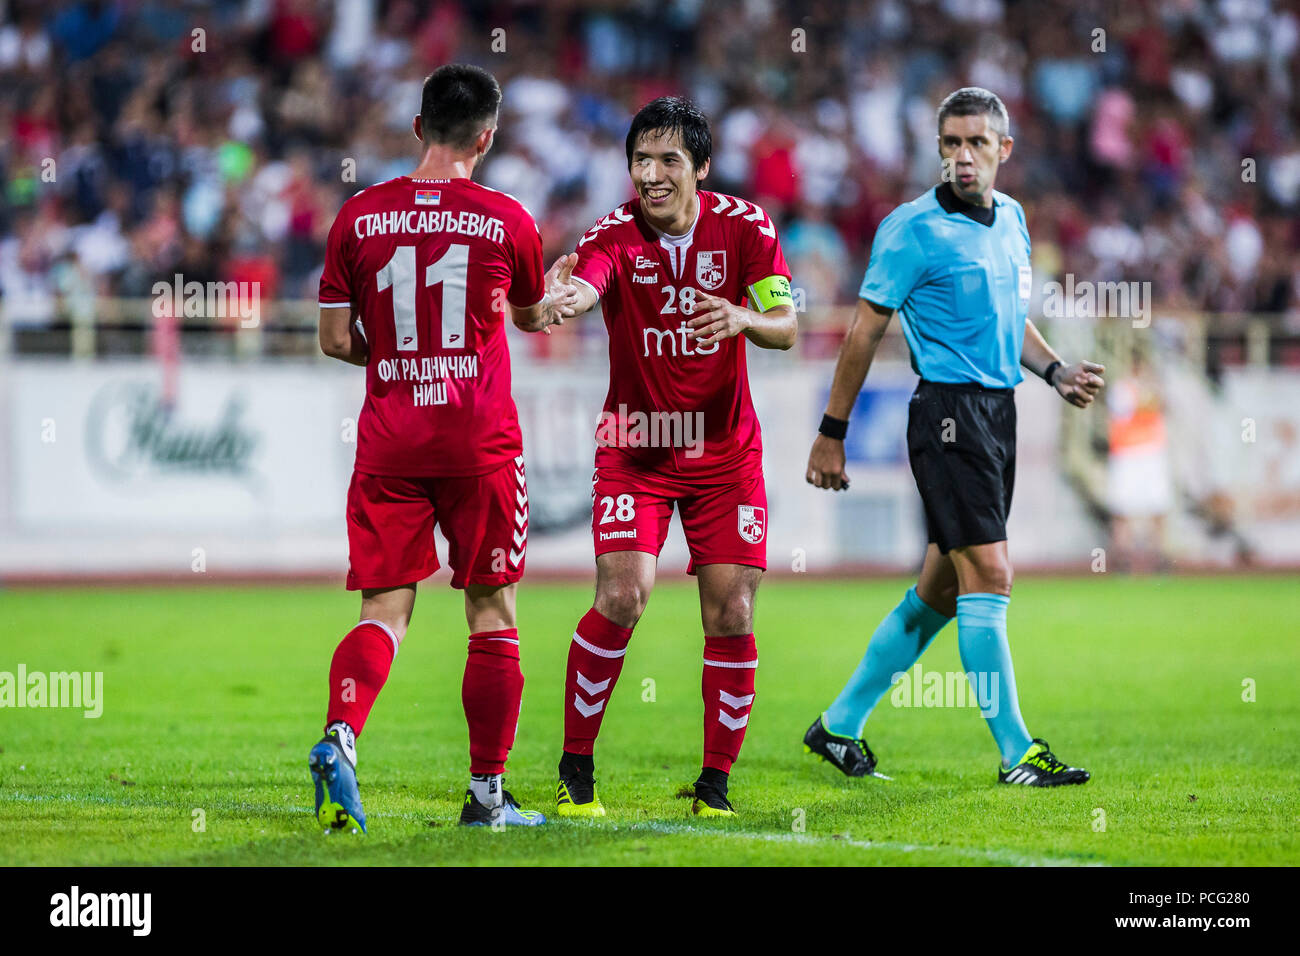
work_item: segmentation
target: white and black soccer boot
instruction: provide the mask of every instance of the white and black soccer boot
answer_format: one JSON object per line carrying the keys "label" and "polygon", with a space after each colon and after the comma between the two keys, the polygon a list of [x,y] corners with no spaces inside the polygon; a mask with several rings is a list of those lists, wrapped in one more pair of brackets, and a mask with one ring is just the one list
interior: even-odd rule
{"label": "white and black soccer boot", "polygon": [[1040,738],[1034,738],[1032,746],[1016,765],[1006,770],[999,770],[998,782],[1004,784],[1046,787],[1083,784],[1090,780],[1090,772],[1084,769],[1069,766],[1053,755],[1047,743]]}
{"label": "white and black soccer boot", "polygon": [[803,739],[805,752],[814,754],[831,763],[847,776],[856,777],[872,775],[877,761],[865,740],[830,733],[825,726],[823,717],[819,716],[808,729]]}

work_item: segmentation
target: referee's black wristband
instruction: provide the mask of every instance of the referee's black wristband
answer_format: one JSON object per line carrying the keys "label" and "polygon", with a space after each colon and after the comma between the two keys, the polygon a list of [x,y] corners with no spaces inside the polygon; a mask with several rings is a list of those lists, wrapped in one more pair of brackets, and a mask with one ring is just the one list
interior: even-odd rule
{"label": "referee's black wristband", "polygon": [[843,420],[824,414],[823,418],[818,430],[821,435],[841,441],[845,439],[849,422],[847,420]]}
{"label": "referee's black wristband", "polygon": [[1043,378],[1049,386],[1054,387],[1054,383],[1052,381],[1052,374],[1063,364],[1059,359],[1049,364],[1043,374]]}

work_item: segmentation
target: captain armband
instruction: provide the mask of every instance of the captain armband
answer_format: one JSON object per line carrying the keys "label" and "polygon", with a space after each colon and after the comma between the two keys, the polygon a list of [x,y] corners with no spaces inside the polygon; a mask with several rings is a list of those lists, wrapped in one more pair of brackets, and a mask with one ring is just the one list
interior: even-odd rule
{"label": "captain armband", "polygon": [[761,313],[782,305],[793,305],[793,298],[789,279],[779,275],[773,275],[759,281],[748,287],[748,293],[751,306]]}

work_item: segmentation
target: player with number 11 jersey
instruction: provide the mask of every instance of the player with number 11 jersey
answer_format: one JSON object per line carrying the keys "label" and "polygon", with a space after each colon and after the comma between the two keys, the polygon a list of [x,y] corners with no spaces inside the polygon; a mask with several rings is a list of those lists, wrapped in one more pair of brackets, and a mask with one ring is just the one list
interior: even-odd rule
{"label": "player with number 11 jersey", "polygon": [[331,663],[326,735],[309,753],[318,820],[331,829],[365,829],[355,771],[355,742],[386,679],[412,614],[417,583],[439,568],[433,528],[440,526],[448,542],[453,587],[464,591],[469,638],[462,693],[470,744],[470,783],[461,812],[461,824],[538,825],[543,815],[521,810],[502,785],[506,757],[514,742],[522,692],[514,589],[523,572],[529,513],[520,432],[511,392],[504,317],[525,331],[542,331],[561,321],[567,294],[548,296],[547,284],[568,278],[572,256],[543,273],[541,240],[533,218],[514,198],[472,182],[471,176],[493,143],[501,94],[495,78],[477,67],[452,64],[428,76],[413,130],[425,149],[414,173],[372,186],[345,202],[330,231],[320,289],[320,338],[326,355],[366,368],[367,397],[358,422],[356,463],[346,502],[350,565],[346,586],[362,592],[361,621],[339,643]]}

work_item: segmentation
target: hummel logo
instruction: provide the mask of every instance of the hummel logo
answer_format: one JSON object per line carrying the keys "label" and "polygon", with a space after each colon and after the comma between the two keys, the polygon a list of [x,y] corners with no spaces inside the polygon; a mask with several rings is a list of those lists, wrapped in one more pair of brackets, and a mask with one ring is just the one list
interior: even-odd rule
{"label": "hummel logo", "polygon": [[847,747],[845,744],[832,742],[827,744],[827,749],[835,758],[839,762],[843,762],[847,753]]}

